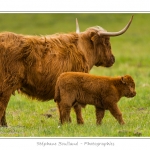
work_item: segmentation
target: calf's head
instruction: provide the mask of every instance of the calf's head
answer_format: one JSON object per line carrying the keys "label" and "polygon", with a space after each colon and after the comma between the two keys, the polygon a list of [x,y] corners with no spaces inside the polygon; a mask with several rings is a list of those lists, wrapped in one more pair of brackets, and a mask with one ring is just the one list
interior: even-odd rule
{"label": "calf's head", "polygon": [[85,48],[83,49],[86,49],[87,53],[89,53],[88,57],[92,57],[89,59],[93,59],[93,65],[98,66],[111,67],[115,62],[115,58],[113,54],[112,54],[110,41],[110,37],[118,36],[126,32],[130,25],[132,21],[133,17],[132,15],[132,17],[126,26],[121,30],[117,32],[108,32],[101,27],[97,26],[96,27],[92,27],[88,28],[85,32],[80,32],[77,20],[76,21],[76,32],[79,34],[81,34],[83,40],[82,45],[83,47],[83,44]]}
{"label": "calf's head", "polygon": [[134,80],[133,80],[131,76],[127,75],[121,77],[121,82],[122,82],[124,86],[123,87],[123,94],[124,96],[129,98],[130,97],[134,97],[136,95],[135,86]]}

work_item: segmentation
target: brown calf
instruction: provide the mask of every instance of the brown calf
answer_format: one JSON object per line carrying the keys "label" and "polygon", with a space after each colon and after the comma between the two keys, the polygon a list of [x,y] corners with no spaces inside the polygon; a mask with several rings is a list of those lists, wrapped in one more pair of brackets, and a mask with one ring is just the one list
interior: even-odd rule
{"label": "brown calf", "polygon": [[70,114],[71,107],[74,107],[77,119],[77,123],[79,124],[83,124],[84,122],[82,118],[82,115],[80,109],[78,112],[78,105],[80,105],[85,108],[86,104],[94,105],[96,109],[96,114],[97,124],[101,124],[101,122],[104,116],[105,110],[109,110],[113,116],[117,119],[120,124],[124,124],[125,122],[123,121],[122,114],[117,105],[117,103],[120,99],[120,98],[124,96],[130,98],[128,97],[133,97],[136,95],[135,88],[135,84],[131,76],[127,75],[120,77],[106,77],[91,75],[86,73],[72,72],[65,72],[67,73],[62,73],[59,77],[56,84],[55,91],[55,102],[57,102],[58,107],[60,115],[60,120],[62,124],[65,122],[69,122],[71,121]]}

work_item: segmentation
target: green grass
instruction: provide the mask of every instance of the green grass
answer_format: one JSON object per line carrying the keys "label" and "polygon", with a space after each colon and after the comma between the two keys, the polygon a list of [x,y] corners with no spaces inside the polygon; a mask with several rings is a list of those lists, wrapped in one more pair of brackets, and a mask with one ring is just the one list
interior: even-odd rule
{"label": "green grass", "polygon": [[[8,128],[0,128],[0,136],[3,137],[146,137],[150,136],[149,124],[150,124],[150,58],[150,26],[149,28],[150,20],[150,14],[134,14],[134,18],[131,26],[127,32],[121,36],[111,38],[112,50],[116,58],[116,62],[111,68],[93,67],[90,73],[92,74],[110,76],[119,76],[129,74],[135,79],[137,95],[133,99],[122,98],[118,104],[123,114],[123,117],[126,123],[124,126],[119,125],[112,115],[107,110],[101,126],[96,126],[95,111],[94,106],[88,106],[82,110],[85,123],[84,125],[77,125],[74,112],[71,112],[72,119],[72,123],[59,126],[58,122],[58,111],[53,100],[46,102],[33,101],[26,97],[16,93],[16,96],[12,96],[7,109],[7,115]],[[0,31],[9,31],[24,34],[32,34],[41,35],[51,34],[59,32],[71,32],[75,31],[75,18],[77,17],[79,21],[81,31],[84,31],[87,27],[98,25],[103,27],[108,31],[115,31],[119,30],[126,25],[132,14],[119,14],[121,13],[113,14],[88,14],[90,13],[82,14],[79,13],[75,14],[61,14],[0,14]],[[42,114],[52,114],[52,118],[47,118]]]}

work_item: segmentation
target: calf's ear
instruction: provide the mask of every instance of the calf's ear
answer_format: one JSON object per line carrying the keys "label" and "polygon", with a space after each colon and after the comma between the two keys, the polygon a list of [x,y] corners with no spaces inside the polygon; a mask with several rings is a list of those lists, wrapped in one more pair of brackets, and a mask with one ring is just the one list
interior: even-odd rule
{"label": "calf's ear", "polygon": [[126,84],[126,81],[124,76],[121,77],[121,82],[124,84]]}

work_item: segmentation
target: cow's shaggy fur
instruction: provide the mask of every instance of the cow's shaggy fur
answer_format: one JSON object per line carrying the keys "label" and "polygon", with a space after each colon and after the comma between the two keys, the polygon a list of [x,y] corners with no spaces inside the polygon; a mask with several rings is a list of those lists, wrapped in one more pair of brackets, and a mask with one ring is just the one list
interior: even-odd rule
{"label": "cow's shaggy fur", "polygon": [[7,32],[0,33],[0,126],[7,126],[5,115],[6,108],[8,104],[11,95],[14,91],[18,89],[22,92],[33,98],[35,98],[42,101],[46,101],[54,98],[54,93],[56,81],[58,77],[61,73],[69,71],[80,72],[84,72],[88,73],[89,71],[94,65],[99,66],[109,67],[113,65],[115,61],[115,59],[111,51],[111,47],[110,42],[108,36],[101,36],[97,34],[101,30],[96,27],[94,28],[90,28],[85,31],[81,33],[57,34],[50,36],[26,36],[13,33]]}
{"label": "cow's shaggy fur", "polygon": [[[83,107],[87,106],[85,105],[87,104],[94,105],[96,109],[96,112],[97,124],[101,124],[101,122],[104,116],[105,110],[109,110],[111,113],[117,120],[120,124],[124,124],[123,117],[122,119],[122,114],[117,105],[117,103],[120,99],[120,98],[124,96],[127,97],[134,97],[136,94],[135,89],[135,85],[134,81],[131,76],[127,75],[120,77],[106,77],[91,75],[86,73],[72,72],[68,72],[66,73],[62,73],[59,77],[56,84],[55,91],[55,99],[54,99],[57,103],[59,111],[60,116],[60,120],[62,124],[65,122],[69,122],[71,121],[70,114],[71,107],[76,106],[77,104],[82,106]],[[77,122],[79,123],[83,123],[83,118],[82,120],[81,112],[76,109],[75,108],[75,112],[77,117]]]}

